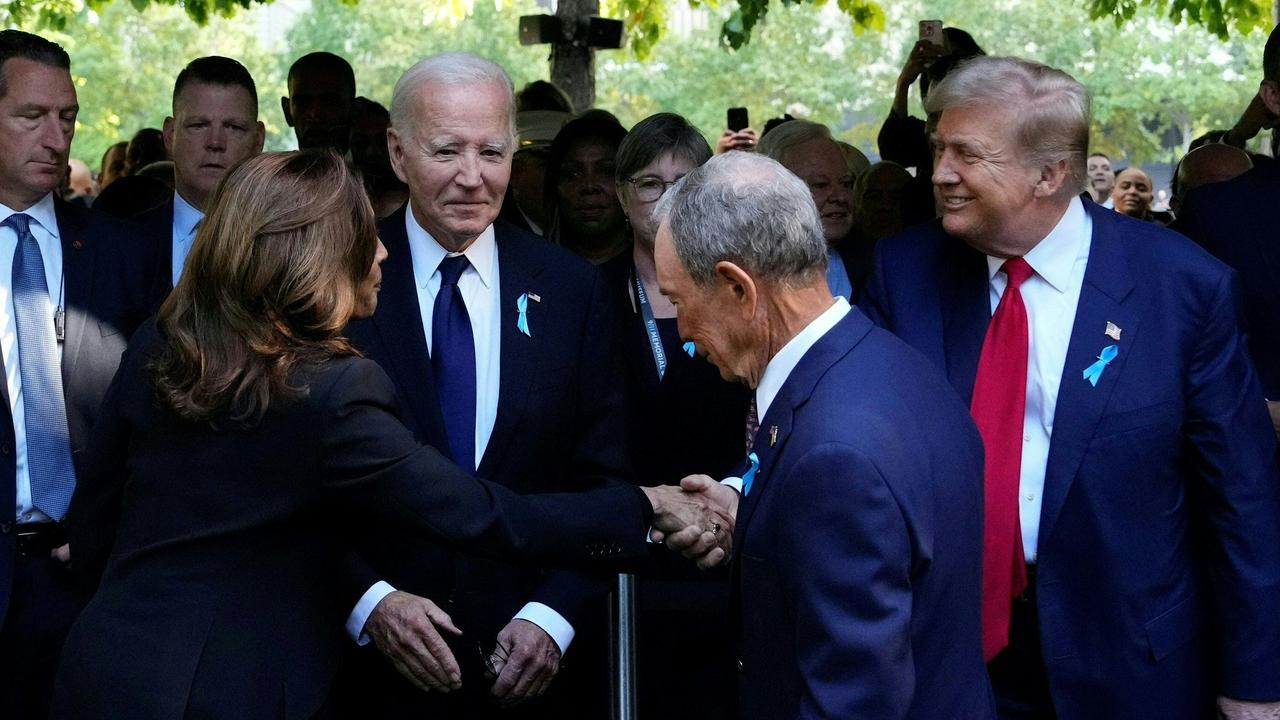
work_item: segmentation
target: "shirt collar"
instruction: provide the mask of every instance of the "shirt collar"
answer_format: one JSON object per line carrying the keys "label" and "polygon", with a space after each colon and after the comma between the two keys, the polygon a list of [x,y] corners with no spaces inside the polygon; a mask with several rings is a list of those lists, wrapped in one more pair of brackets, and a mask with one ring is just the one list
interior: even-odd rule
{"label": "shirt collar", "polygon": [[20,212],[27,215],[46,232],[56,240],[60,240],[56,214],[56,210],[53,193],[48,193],[36,203],[25,210],[17,211],[0,203],[0,223],[4,222],[11,216]]}
{"label": "shirt collar", "polygon": [[815,344],[841,320],[851,310],[848,301],[842,297],[835,297],[833,304],[784,345],[768,363],[755,392],[758,419],[763,419],[767,414],[769,408],[791,373],[811,347]]}
{"label": "shirt collar", "polygon": [[[418,284],[425,288],[427,283],[434,274],[445,257],[451,254],[426,230],[416,221],[411,204],[406,207],[406,230],[411,250],[415,257],[415,269],[423,271],[415,273]],[[461,254],[465,256],[486,288],[491,288],[495,279],[496,240],[493,226],[491,223]]]}
{"label": "shirt collar", "polygon": [[179,193],[175,192],[174,199],[173,229],[177,238],[182,241],[190,239],[196,226],[204,218],[204,213],[197,209],[185,200]]}
{"label": "shirt collar", "polygon": [[[1023,257],[1039,277],[1059,293],[1067,292],[1074,264],[1082,245],[1089,236],[1091,221],[1079,197],[1073,197],[1066,211],[1050,233]],[[987,256],[989,280],[994,279],[1006,259]]]}

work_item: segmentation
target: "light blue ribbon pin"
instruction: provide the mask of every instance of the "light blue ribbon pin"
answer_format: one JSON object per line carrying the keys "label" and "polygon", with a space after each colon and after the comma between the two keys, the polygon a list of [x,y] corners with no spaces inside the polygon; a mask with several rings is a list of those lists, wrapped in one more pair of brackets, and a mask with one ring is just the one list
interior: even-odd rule
{"label": "light blue ribbon pin", "polygon": [[516,304],[518,313],[517,324],[518,330],[527,336],[531,337],[531,333],[529,328],[527,314],[528,298],[528,294],[524,293],[518,297]]}
{"label": "light blue ribbon pin", "polygon": [[755,477],[759,468],[759,461],[756,452],[751,452],[748,457],[751,464],[750,468],[744,474],[742,478],[742,493],[744,497],[749,494]]}
{"label": "light blue ribbon pin", "polygon": [[691,358],[695,356],[696,352],[696,347],[694,342],[690,341],[683,344],[683,349]]}
{"label": "light blue ribbon pin", "polygon": [[1096,387],[1104,368],[1118,356],[1118,345],[1110,345],[1103,348],[1096,362],[1091,365],[1083,371],[1083,378],[1089,381],[1092,386]]}

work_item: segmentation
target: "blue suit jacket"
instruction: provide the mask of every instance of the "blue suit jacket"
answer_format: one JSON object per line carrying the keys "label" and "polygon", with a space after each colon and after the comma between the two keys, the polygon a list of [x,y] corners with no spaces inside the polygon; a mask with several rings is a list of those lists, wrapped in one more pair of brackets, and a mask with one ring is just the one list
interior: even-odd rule
{"label": "blue suit jacket", "polygon": [[1190,237],[1237,272],[1241,281],[1251,354],[1266,397],[1280,400],[1280,292],[1280,245],[1273,212],[1265,211],[1280,201],[1280,169],[1272,163],[1260,166],[1231,181],[1204,186],[1191,193],[1184,204],[1174,228]]}
{"label": "blue suit jacket", "polygon": [[[1172,719],[1208,717],[1214,694],[1261,700],[1280,699],[1280,484],[1274,460],[1275,440],[1240,327],[1235,279],[1230,270],[1176,233],[1085,203],[1093,222],[1093,238],[1057,401],[1040,519],[1037,586],[1043,654],[1057,711],[1061,719],[1139,717]],[[945,233],[936,221],[879,244],[874,275],[865,299],[870,316],[926,355],[968,402],[971,398],[979,355],[991,314],[985,256]],[[1082,375],[1110,343],[1120,349],[1094,388]],[[1122,329],[1118,343],[1103,333],[1109,321]]]}
{"label": "blue suit jacket", "polygon": [[994,714],[979,641],[982,516],[982,445],[968,412],[935,369],[898,339],[875,327],[856,307],[803,356],[763,418],[753,447],[761,463],[750,493],[743,497],[737,518],[734,586],[742,622],[742,712],[752,718],[991,718]]}
{"label": "blue suit jacket", "polygon": [[[85,451],[96,420],[98,411],[130,336],[146,317],[153,301],[149,281],[154,262],[149,244],[138,241],[136,228],[111,217],[57,200],[56,213],[62,247],[65,288],[66,331],[61,369],[69,433],[77,477],[85,477]],[[16,551],[13,509],[16,505],[16,459],[13,423],[7,384],[0,381],[0,499],[4,514],[0,519],[0,625],[8,608]]]}
{"label": "blue suit jacket", "polygon": [[[501,345],[499,403],[494,429],[476,474],[524,493],[581,490],[627,476],[624,414],[615,340],[618,324],[600,271],[567,251],[499,221],[495,226],[499,264]],[[487,643],[527,601],[544,602],[572,623],[592,599],[602,597],[609,589],[603,579],[570,572],[546,572],[538,567],[454,557],[445,547],[405,550],[404,544],[375,530],[361,552],[375,573],[354,573],[353,596],[365,590],[372,580],[385,579],[402,589],[440,601],[453,601],[456,623]],[[349,334],[358,347],[387,371],[403,398],[407,423],[419,440],[439,448],[448,447],[424,332],[402,208],[384,221],[379,232],[388,252],[377,311],[370,320],[353,323]],[[529,337],[517,330],[516,299],[525,292],[542,298],[528,303]]]}

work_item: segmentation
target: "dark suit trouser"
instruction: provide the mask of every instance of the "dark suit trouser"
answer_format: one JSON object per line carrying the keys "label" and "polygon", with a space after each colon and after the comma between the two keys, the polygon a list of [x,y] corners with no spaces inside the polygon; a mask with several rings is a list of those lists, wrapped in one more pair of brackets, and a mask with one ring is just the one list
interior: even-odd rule
{"label": "dark suit trouser", "polygon": [[1010,644],[988,663],[988,671],[997,702],[998,717],[1002,720],[1053,720],[1056,716],[1052,703],[1047,675],[1043,660],[1035,588],[1035,566],[1028,566],[1028,590],[1013,602],[1010,629]]}
{"label": "dark suit trouser", "polygon": [[64,640],[81,607],[71,574],[60,562],[46,557],[16,557],[8,611],[0,632],[0,702],[5,707],[0,715],[17,720],[43,720],[48,714],[59,656]]}

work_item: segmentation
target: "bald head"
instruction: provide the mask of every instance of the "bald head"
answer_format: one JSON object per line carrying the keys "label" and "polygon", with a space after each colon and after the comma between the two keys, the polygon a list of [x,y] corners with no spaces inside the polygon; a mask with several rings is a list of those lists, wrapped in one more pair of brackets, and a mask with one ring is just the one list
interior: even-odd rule
{"label": "bald head", "polygon": [[1193,150],[1185,156],[1179,166],[1177,176],[1179,193],[1183,195],[1192,190],[1203,185],[1231,180],[1252,168],[1253,164],[1247,153],[1236,147],[1219,143],[1209,143]]}

